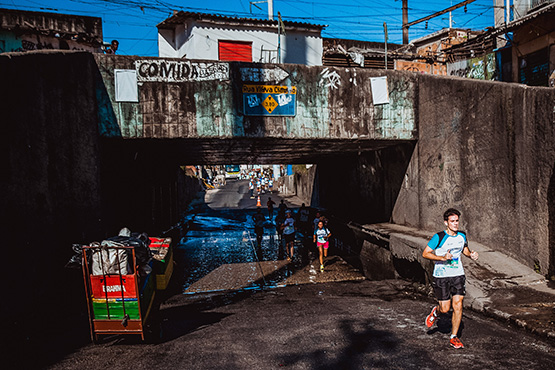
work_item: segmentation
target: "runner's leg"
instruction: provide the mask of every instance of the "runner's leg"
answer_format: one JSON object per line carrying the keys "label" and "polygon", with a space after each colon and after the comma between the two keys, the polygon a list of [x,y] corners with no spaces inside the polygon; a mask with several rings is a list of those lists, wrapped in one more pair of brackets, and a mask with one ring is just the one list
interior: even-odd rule
{"label": "runner's leg", "polygon": [[463,302],[464,296],[460,295],[454,295],[452,299],[453,303],[452,328],[452,335],[458,335],[459,328],[462,320],[462,316]]}

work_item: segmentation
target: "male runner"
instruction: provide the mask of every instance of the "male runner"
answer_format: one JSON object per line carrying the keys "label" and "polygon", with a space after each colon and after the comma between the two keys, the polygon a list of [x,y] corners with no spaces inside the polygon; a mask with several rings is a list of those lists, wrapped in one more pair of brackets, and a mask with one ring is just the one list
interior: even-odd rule
{"label": "male runner", "polygon": [[463,299],[465,294],[465,276],[463,267],[460,258],[462,254],[475,260],[478,259],[478,253],[469,249],[465,232],[459,231],[459,222],[460,212],[455,209],[451,208],[444,212],[444,222],[447,228],[445,231],[435,234],[424,249],[422,256],[435,262],[432,287],[433,285],[435,295],[439,302],[438,306],[434,306],[431,312],[424,321],[429,328],[437,321],[438,314],[444,313],[448,313],[451,307],[453,307],[451,336],[449,344],[455,348],[464,348],[464,346],[457,336],[462,318]]}

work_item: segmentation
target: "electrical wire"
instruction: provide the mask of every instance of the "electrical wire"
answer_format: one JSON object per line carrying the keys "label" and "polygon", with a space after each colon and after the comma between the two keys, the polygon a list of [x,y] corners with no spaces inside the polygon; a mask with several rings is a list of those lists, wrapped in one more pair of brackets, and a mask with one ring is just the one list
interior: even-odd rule
{"label": "electrical wire", "polygon": [[[138,38],[134,35],[142,33],[146,26],[156,31],[155,25],[171,16],[174,10],[218,14],[231,17],[251,18],[267,16],[263,12],[247,13],[242,0],[237,4],[234,0],[233,5],[211,2],[209,8],[198,7],[199,3],[185,2],[174,0],[69,0],[56,2],[43,0],[21,0],[16,7],[13,0],[1,2],[7,7],[20,9],[45,10],[92,16],[101,16],[108,35],[120,34],[112,38],[134,41],[133,48],[140,46],[142,39],[149,44],[149,50],[153,48],[157,37],[151,38],[151,32],[147,32],[145,38]],[[391,42],[400,41],[402,32],[401,1],[385,0],[374,0],[370,1],[354,0],[343,2],[336,0],[274,0],[274,9],[279,9],[285,21],[329,25],[321,31],[324,37],[346,36],[363,41],[380,41],[383,37],[383,21],[387,22]],[[468,26],[474,29],[481,29],[493,24],[493,11],[495,6],[491,0],[477,0],[467,6],[467,12],[463,13],[462,7],[453,11],[452,15],[462,27]],[[417,2],[413,0],[409,5],[409,18],[413,19],[428,15],[437,9],[448,7],[451,1],[435,1]],[[421,24],[410,27],[409,32],[411,37],[421,37],[447,27],[446,18],[438,18],[428,21],[428,28]],[[129,49],[120,44],[120,51]]]}

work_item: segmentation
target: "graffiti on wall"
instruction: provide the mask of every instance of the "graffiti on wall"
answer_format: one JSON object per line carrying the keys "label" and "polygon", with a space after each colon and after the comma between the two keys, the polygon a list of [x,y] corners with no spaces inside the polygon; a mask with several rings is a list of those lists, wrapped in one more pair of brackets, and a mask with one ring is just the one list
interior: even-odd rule
{"label": "graffiti on wall", "polygon": [[396,70],[403,70],[413,72],[429,74],[438,75],[446,75],[447,71],[446,66],[440,63],[436,63],[432,64],[423,62],[412,61],[398,60],[396,62]]}
{"label": "graffiti on wall", "polygon": [[267,82],[278,83],[289,77],[289,73],[282,69],[283,68],[275,67],[273,68],[242,68],[240,69],[242,81],[257,82]]}
{"label": "graffiti on wall", "polygon": [[72,40],[67,40],[59,38],[33,35],[22,35],[18,37],[7,35],[9,36],[3,35],[8,38],[4,40],[3,46],[0,50],[0,52],[24,52],[38,50],[80,50],[92,52],[97,52],[99,50],[89,45],[85,45]]}
{"label": "graffiti on wall", "polygon": [[488,80],[494,80],[496,77],[496,63],[495,54],[491,53],[484,56],[467,60],[458,61],[447,65],[447,69],[448,75],[475,79]]}
{"label": "graffiti on wall", "polygon": [[321,78],[319,82],[320,86],[324,85],[326,87],[330,87],[333,89],[338,89],[339,85],[341,85],[341,78],[337,72],[333,70],[329,70],[329,68],[325,68],[320,74],[321,74]]}
{"label": "graffiti on wall", "polygon": [[140,60],[135,61],[135,66],[137,73],[137,78],[138,82],[185,82],[194,81],[229,80],[230,71],[228,63],[215,62],[213,63],[198,63],[187,61],[179,61],[152,59]]}

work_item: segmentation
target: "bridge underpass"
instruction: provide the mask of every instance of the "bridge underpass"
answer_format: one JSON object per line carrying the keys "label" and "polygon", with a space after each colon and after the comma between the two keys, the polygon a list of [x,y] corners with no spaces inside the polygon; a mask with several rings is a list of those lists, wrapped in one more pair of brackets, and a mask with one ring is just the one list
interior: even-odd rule
{"label": "bridge underpass", "polygon": [[[326,268],[325,273],[319,272],[318,252],[312,241],[312,235],[305,225],[299,224],[298,212],[302,201],[298,196],[282,194],[277,187],[254,192],[254,198],[251,198],[247,180],[229,180],[224,184],[208,190],[194,204],[185,217],[187,226],[185,235],[176,246],[176,259],[179,267],[176,271],[176,277],[186,294],[249,289],[266,289],[301,284],[359,280],[364,279],[362,273],[346,263],[342,256],[342,250],[337,250],[333,241],[329,256],[325,262]],[[278,233],[278,228],[283,221],[278,215],[278,206],[282,200],[293,213],[299,228],[295,238],[295,256],[291,262],[286,259],[285,243]],[[263,234],[260,244],[257,243],[253,217],[256,212],[258,197],[263,205],[261,209],[262,216]],[[275,211],[270,215],[266,205],[269,198],[276,203]],[[311,224],[315,216],[315,209],[311,209],[309,220]]]}
{"label": "bridge underpass", "polygon": [[[153,190],[153,184],[144,180],[144,173],[157,172],[156,180],[166,179],[183,165],[310,163],[316,164],[310,171],[292,176],[290,193],[297,194],[295,202],[288,205],[296,210],[303,202],[314,209],[323,209],[341,223],[336,229],[338,239],[345,238],[339,245],[345,246],[350,243],[349,253],[357,253],[357,244],[350,235],[345,235],[345,224],[350,221],[361,223],[372,221],[385,222],[390,219],[393,206],[414,147],[414,143],[385,141],[381,142],[338,140],[303,140],[251,139],[246,138],[237,140],[181,139],[135,140],[105,139],[103,143],[107,157],[118,159],[110,162],[113,173],[105,176],[119,185],[121,192],[112,196],[127,213],[117,215],[122,219],[131,220],[139,218],[132,226],[141,229],[141,225],[153,225],[152,210],[177,209],[176,199],[171,196],[171,190],[161,185]],[[201,276],[195,275],[195,281],[183,284],[189,292],[232,289],[266,284],[270,286],[362,278],[360,274],[355,273],[338,254],[332,268],[323,276],[316,274],[314,249],[309,237],[301,235],[296,244],[303,256],[294,267],[287,264],[276,235],[275,223],[269,222],[266,229],[269,233],[263,243],[266,257],[259,261],[252,260],[252,227],[250,219],[257,201],[248,198],[247,184],[242,181],[242,186],[231,192],[240,198],[219,202],[228,206],[215,212],[209,202],[194,212],[211,219],[215,225],[230,225],[222,219],[234,219],[233,225],[241,224],[232,241],[227,238],[222,239],[205,233],[208,243],[236,243],[236,247],[243,252],[242,258],[230,264],[228,256],[219,256],[228,249],[207,249],[207,253],[214,253],[213,260],[203,253],[201,262],[185,262],[188,271],[202,271]],[[205,250],[206,243],[195,238],[183,246],[183,250],[191,250],[190,256]],[[264,210],[269,194],[261,194],[261,200]],[[167,196],[154,197],[150,194],[165,192]],[[357,257],[350,254],[347,259],[352,263]],[[281,197],[277,194],[272,199],[278,204]],[[199,231],[208,221],[198,223]],[[227,191],[216,188],[215,193]],[[174,195],[179,193],[180,189],[174,189]],[[136,199],[144,199],[138,205]],[[245,208],[251,211],[236,211]],[[360,269],[360,261],[355,266]],[[166,167],[166,173],[160,172]]]}
{"label": "bridge underpass", "polygon": [[[455,206],[463,210],[465,227],[472,239],[508,254],[544,275],[553,274],[555,263],[555,212],[554,89],[412,74],[403,72],[279,65],[289,75],[283,80],[273,80],[275,66],[227,64],[228,80],[190,79],[183,81],[167,81],[152,74],[138,84],[139,102],[124,102],[115,100],[114,69],[136,70],[142,65],[139,57],[95,56],[84,53],[39,53],[0,55],[0,66],[5,73],[1,83],[6,98],[1,101],[5,124],[1,147],[2,206],[9,219],[1,225],[6,245],[21,245],[21,236],[25,236],[25,247],[35,258],[28,260],[23,277],[15,264],[7,264],[7,293],[16,302],[34,302],[1,307],[3,316],[13,318],[7,331],[22,333],[18,325],[33,316],[31,307],[50,298],[45,276],[54,273],[50,267],[64,265],[71,242],[88,242],[115,233],[128,215],[148,215],[136,229],[156,225],[156,231],[178,219],[179,210],[168,206],[165,213],[139,206],[145,199],[173,197],[183,179],[176,166],[188,160],[179,157],[175,163],[163,163],[145,150],[143,155],[106,144],[114,137],[126,146],[135,140],[190,139],[230,140],[259,139],[348,140],[370,142],[391,140],[404,143],[360,153],[351,147],[349,156],[321,160],[318,184],[327,187],[335,176],[346,178],[350,197],[363,195],[368,201],[360,208],[370,211],[376,221],[390,215],[391,222],[430,231],[442,226],[438,217],[446,207]],[[241,111],[243,82],[298,87],[296,117],[245,117]],[[387,106],[373,105],[369,79],[375,77],[387,77],[391,101]],[[66,285],[76,280],[59,271],[48,283]],[[320,190],[322,201],[332,202],[340,185]],[[258,68],[258,75],[242,75],[241,68]],[[337,200],[334,208],[353,203]],[[395,166],[379,165],[389,158]],[[384,182],[400,186],[386,190]],[[182,65],[193,66],[189,61],[173,61]],[[368,186],[368,179],[379,179]],[[79,287],[71,291],[81,293]]]}

